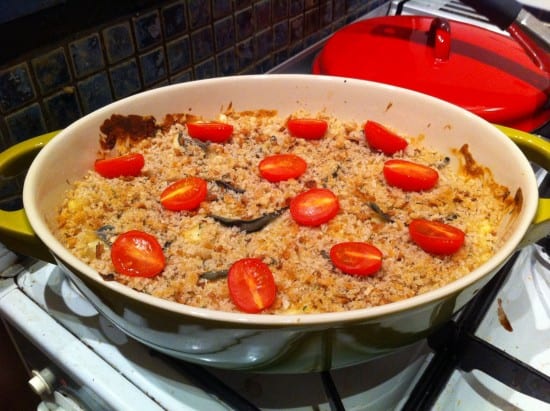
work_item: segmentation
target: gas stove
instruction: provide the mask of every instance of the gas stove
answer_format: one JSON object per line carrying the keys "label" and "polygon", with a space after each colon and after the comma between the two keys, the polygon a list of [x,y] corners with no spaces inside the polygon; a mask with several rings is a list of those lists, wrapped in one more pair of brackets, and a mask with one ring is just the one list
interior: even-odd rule
{"label": "gas stove", "polygon": [[[0,311],[25,362],[32,372],[31,386],[43,399],[43,406],[71,410],[112,410],[158,409],[221,410],[227,409],[348,410],[471,409],[472,405],[484,410],[509,409],[550,409],[550,366],[550,260],[548,243],[531,245],[519,252],[446,329],[438,334],[395,353],[365,364],[331,372],[293,375],[258,374],[212,369],[171,359],[129,338],[103,318],[55,265],[19,257],[4,248],[0,252]],[[537,173],[542,184],[550,186],[546,171]],[[496,379],[481,370],[491,369],[501,380]]]}
{"label": "gas stove", "polygon": [[[494,278],[448,325],[427,339],[388,355],[360,365],[328,372],[290,375],[237,372],[198,366],[167,357],[128,337],[99,314],[55,265],[21,257],[0,246],[0,313],[29,371],[29,385],[43,399],[39,409],[82,410],[276,410],[458,410],[462,409],[495,410],[550,410],[550,246],[548,239],[533,244],[519,251]],[[407,13],[442,15],[448,12],[449,4],[456,1],[393,1],[363,18],[386,14]],[[309,73],[312,61],[326,39],[272,70],[272,73]],[[550,178],[547,172],[535,166],[542,196],[550,194]],[[464,17],[484,25],[490,23],[461,6]]]}

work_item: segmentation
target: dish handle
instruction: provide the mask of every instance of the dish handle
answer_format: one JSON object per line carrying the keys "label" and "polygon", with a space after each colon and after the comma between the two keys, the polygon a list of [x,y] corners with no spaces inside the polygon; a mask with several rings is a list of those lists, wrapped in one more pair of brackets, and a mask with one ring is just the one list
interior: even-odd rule
{"label": "dish handle", "polygon": [[[10,249],[18,253],[34,257],[49,262],[54,262],[53,257],[44,243],[38,237],[34,232],[26,216],[24,209],[8,211],[0,209],[0,242]],[[0,186],[3,181],[9,180],[25,172],[28,168],[38,153],[59,131],[55,131],[40,136],[29,139],[10,147],[4,151],[0,153]]]}
{"label": "dish handle", "polygon": [[[24,209],[12,211],[0,210],[0,241],[10,249],[21,254],[31,256],[49,262],[55,262],[46,245],[35,234],[26,216]],[[0,180],[10,178],[25,171],[38,153],[59,131],[54,131],[19,143],[0,153]],[[512,128],[496,125],[501,131],[514,141],[527,157],[531,161],[550,171],[550,142],[540,137]],[[550,198],[541,198],[531,227],[525,235],[520,247],[533,243],[547,236],[550,232]]]}
{"label": "dish handle", "polygon": [[[550,142],[543,138],[517,129],[496,125],[496,127],[509,137],[522,151],[530,161],[542,167],[550,172]],[[518,248],[537,242],[550,234],[550,198],[540,198],[538,208],[531,226],[524,236]]]}

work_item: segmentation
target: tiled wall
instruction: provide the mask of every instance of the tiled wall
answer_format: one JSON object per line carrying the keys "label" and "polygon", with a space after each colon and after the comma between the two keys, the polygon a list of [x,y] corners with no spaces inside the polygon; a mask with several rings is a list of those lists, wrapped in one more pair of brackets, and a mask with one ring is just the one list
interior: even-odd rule
{"label": "tiled wall", "polygon": [[113,101],[141,91],[163,85],[195,79],[246,73],[263,73],[302,49],[326,36],[343,25],[385,2],[377,0],[364,1],[356,0],[198,0],[176,1],[162,1],[130,15],[121,16],[79,33],[72,33],[61,41],[7,62],[0,60],[0,148],[48,131],[62,128],[82,116]]}
{"label": "tiled wall", "polygon": [[[147,89],[169,84],[197,79],[240,74],[263,73],[362,15],[388,2],[384,0],[173,0],[169,1],[149,1],[141,10],[107,18],[81,30],[76,30],[78,19],[65,18],[66,23],[58,22],[51,29],[58,32],[64,28],[58,25],[66,24],[71,32],[37,48],[4,60],[0,49],[0,150],[31,137],[62,128],[86,114],[113,101]],[[12,181],[0,180],[0,208],[17,208],[14,192],[20,190],[20,178]],[[9,39],[11,45],[19,40]],[[41,29],[45,36],[49,31]],[[19,36],[22,42],[26,36]]]}

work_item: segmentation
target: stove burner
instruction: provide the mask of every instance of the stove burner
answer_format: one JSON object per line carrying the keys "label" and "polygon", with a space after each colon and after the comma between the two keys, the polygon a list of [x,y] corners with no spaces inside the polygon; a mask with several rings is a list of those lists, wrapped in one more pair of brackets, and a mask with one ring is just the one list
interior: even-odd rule
{"label": "stove burner", "polygon": [[461,313],[456,321],[451,321],[443,326],[434,334],[428,338],[428,343],[435,352],[434,357],[405,404],[402,410],[431,409],[455,369],[470,372],[475,369],[483,372],[517,391],[546,402],[550,402],[550,377],[545,374],[474,335],[476,330],[487,313],[498,292],[502,287],[517,259],[516,254]]}

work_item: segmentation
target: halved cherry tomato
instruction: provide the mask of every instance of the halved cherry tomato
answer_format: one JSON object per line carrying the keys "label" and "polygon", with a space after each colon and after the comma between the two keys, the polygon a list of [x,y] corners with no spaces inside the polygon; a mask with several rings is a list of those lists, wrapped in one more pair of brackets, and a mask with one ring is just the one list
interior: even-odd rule
{"label": "halved cherry tomato", "polygon": [[406,148],[408,144],[406,140],[388,129],[379,123],[370,120],[366,122],[364,129],[364,134],[369,146],[376,150],[381,151],[387,155],[391,155]]}
{"label": "halved cherry tomato", "polygon": [[317,226],[329,221],[337,214],[340,208],[338,199],[334,193],[328,189],[320,188],[314,188],[299,194],[290,201],[290,213],[294,220],[299,224],[307,226]]}
{"label": "halved cherry tomato", "polygon": [[197,121],[193,122],[187,123],[187,128],[189,136],[204,141],[209,141],[217,143],[221,143],[227,141],[231,137],[234,127],[230,124],[212,121],[213,122]]}
{"label": "halved cherry tomato", "polygon": [[441,222],[422,219],[415,219],[410,222],[409,227],[409,232],[412,240],[421,248],[425,251],[432,254],[449,255],[458,251],[463,245],[465,238],[465,233],[458,228]]}
{"label": "halved cherry tomato", "polygon": [[306,170],[307,164],[305,160],[298,156],[293,154],[279,154],[265,157],[259,164],[260,175],[264,178],[271,182],[276,182],[293,178],[297,178],[303,174]]}
{"label": "halved cherry tomato", "polygon": [[160,200],[161,204],[168,210],[177,211],[186,210],[188,211],[196,209],[206,197],[207,193],[207,182],[201,178],[192,176],[181,179],[170,185],[161,193]]}
{"label": "halved cherry tomato", "polygon": [[332,247],[329,254],[332,261],[335,266],[345,273],[360,276],[367,276],[375,273],[382,267],[382,252],[374,246],[364,242],[344,242],[336,244]]}
{"label": "halved cherry tomato", "polygon": [[165,258],[162,248],[154,236],[144,232],[136,230],[131,230],[118,236],[112,245],[111,250],[111,259],[117,273],[129,276],[148,277],[153,277],[159,274],[165,268]]}
{"label": "halved cherry tomato", "polygon": [[94,167],[95,171],[105,178],[113,178],[125,176],[138,176],[145,163],[143,155],[139,153],[131,153],[129,154],[117,157],[96,160]]}
{"label": "halved cherry tomato", "polygon": [[231,299],[239,309],[248,313],[256,313],[272,305],[276,297],[277,289],[273,275],[269,267],[261,260],[257,258],[245,258],[235,262],[230,268],[228,274],[228,286]]}
{"label": "halved cherry tomato", "polygon": [[292,136],[306,139],[320,139],[324,136],[326,132],[328,127],[328,123],[324,120],[319,119],[299,118],[292,118],[287,121],[287,127],[289,132]]}
{"label": "halved cherry tomato", "polygon": [[439,178],[438,172],[434,169],[424,165],[405,160],[397,159],[392,159],[385,162],[383,169],[383,173],[385,177],[386,181],[389,185],[398,187],[406,191],[418,191],[429,190],[435,186]]}

